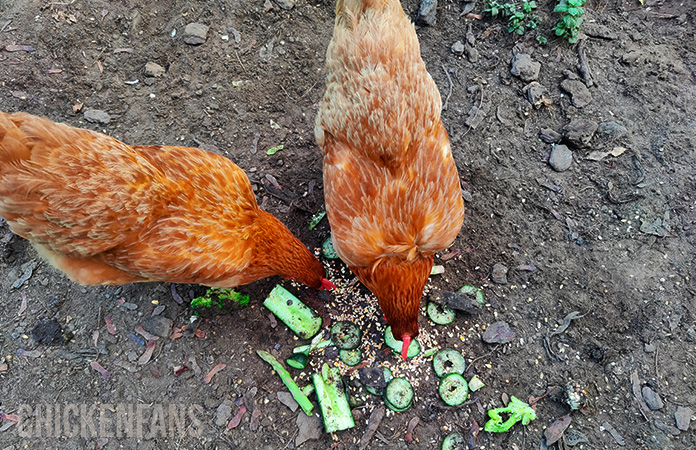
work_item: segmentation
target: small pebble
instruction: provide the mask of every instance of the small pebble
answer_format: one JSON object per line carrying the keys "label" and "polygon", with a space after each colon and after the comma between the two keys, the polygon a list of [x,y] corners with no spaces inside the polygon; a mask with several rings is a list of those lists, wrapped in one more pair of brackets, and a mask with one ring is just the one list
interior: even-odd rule
{"label": "small pebble", "polygon": [[572,163],[573,157],[572,152],[567,146],[563,145],[554,145],[549,158],[549,164],[555,171],[559,172],[563,172],[569,169]]}
{"label": "small pebble", "polygon": [[677,428],[682,431],[687,431],[690,425],[690,423],[693,413],[692,409],[688,407],[677,406],[675,413],[675,417],[676,423]]}
{"label": "small pebble", "polygon": [[209,28],[208,26],[198,23],[191,23],[186,26],[184,31],[183,38],[184,42],[190,45],[198,45],[202,44],[206,41]]}
{"label": "small pebble", "polygon": [[646,403],[651,410],[658,410],[663,408],[664,404],[659,395],[659,394],[649,387],[645,385],[642,389],[642,395]]}
{"label": "small pebble", "polygon": [[164,67],[156,63],[152,62],[147,62],[144,67],[144,71],[145,75],[149,77],[153,77],[157,78],[164,75],[165,71]]}
{"label": "small pebble", "polygon": [[460,41],[456,41],[451,47],[451,52],[456,55],[461,56],[464,52],[465,48],[464,44]]}
{"label": "small pebble", "polygon": [[483,335],[484,342],[488,343],[499,344],[503,344],[511,342],[515,337],[515,333],[511,330],[509,325],[505,322],[501,321],[492,324],[487,327]]}
{"label": "small pebble", "polygon": [[520,53],[515,55],[512,62],[511,74],[527,82],[536,80],[539,76],[541,65],[540,63],[533,60],[529,54]]}
{"label": "small pebble", "polygon": [[507,284],[507,277],[508,269],[505,265],[497,263],[493,267],[491,273],[491,278],[494,283],[499,284]]}
{"label": "small pebble", "polygon": [[416,18],[416,24],[422,25],[433,26],[436,24],[436,18],[437,0],[422,0],[419,9],[418,14]]}
{"label": "small pebble", "polygon": [[86,109],[84,112],[84,119],[89,122],[96,123],[105,124],[109,124],[111,119],[110,115],[106,112],[102,110],[94,109]]}

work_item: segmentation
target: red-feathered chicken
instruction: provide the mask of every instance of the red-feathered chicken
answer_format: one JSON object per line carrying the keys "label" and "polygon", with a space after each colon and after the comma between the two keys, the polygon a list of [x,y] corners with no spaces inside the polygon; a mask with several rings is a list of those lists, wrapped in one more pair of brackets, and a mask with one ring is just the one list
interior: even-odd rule
{"label": "red-feathered chicken", "polygon": [[415,29],[404,13],[399,0],[338,0],[333,38],[328,47],[326,59],[326,85],[316,122],[315,137],[323,152],[325,201],[335,249],[350,269],[376,296],[395,337],[402,339],[404,356],[412,339],[418,334],[418,311],[422,292],[433,265],[433,254],[451,244],[461,228],[464,210],[457,170],[452,156],[447,133],[440,119],[441,97],[421,58]]}
{"label": "red-feathered chicken", "polygon": [[259,208],[247,177],[241,169],[224,157],[195,148],[155,146],[129,146],[103,134],[75,128],[23,113],[10,115],[0,112],[0,216],[5,218],[13,232],[29,240],[45,258],[75,281],[86,285],[158,281],[201,284],[218,287],[232,287],[275,275],[294,279],[314,288],[331,287],[322,265],[298,239],[276,218]]}

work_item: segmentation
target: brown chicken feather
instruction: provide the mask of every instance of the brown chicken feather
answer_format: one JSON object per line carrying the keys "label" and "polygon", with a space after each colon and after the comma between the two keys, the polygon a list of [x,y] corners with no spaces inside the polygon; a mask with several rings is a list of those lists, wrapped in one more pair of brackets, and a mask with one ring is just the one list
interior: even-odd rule
{"label": "brown chicken feather", "polygon": [[84,284],[120,284],[144,281],[164,281],[222,287],[232,287],[275,275],[295,279],[315,288],[328,287],[323,266],[279,220],[259,208],[247,177],[241,169],[224,157],[196,148],[153,146],[128,146],[106,135],[61,124],[23,113],[10,115],[0,112],[0,216],[5,218],[13,232],[29,240],[45,258],[75,281]]}
{"label": "brown chicken feather", "polygon": [[433,254],[451,244],[461,228],[464,212],[459,179],[446,131],[440,119],[441,97],[421,58],[415,29],[404,13],[399,0],[338,0],[333,38],[328,47],[326,61],[326,85],[315,128],[316,139],[323,152],[326,211],[330,222],[335,249],[351,270],[376,296],[395,335],[409,340],[418,334],[418,310],[423,289],[432,268]]}

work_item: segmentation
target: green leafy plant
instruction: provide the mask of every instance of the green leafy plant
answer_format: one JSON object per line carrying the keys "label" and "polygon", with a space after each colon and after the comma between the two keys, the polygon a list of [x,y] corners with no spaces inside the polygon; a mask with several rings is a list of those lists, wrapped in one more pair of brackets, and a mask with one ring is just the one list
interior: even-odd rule
{"label": "green leafy plant", "polygon": [[558,12],[562,14],[554,29],[556,35],[567,39],[570,44],[575,43],[578,38],[579,29],[583,21],[584,9],[581,7],[585,4],[586,0],[560,0],[559,4],[554,8],[554,12]]}
{"label": "green leafy plant", "polygon": [[249,295],[242,294],[237,292],[232,289],[222,288],[210,288],[206,290],[205,296],[197,297],[192,300],[190,305],[196,315],[201,315],[205,310],[209,310],[213,308],[217,308],[223,310],[230,306],[230,303],[234,303],[239,306],[245,306],[249,304],[250,300]]}
{"label": "green leafy plant", "polygon": [[536,30],[541,20],[534,11],[537,7],[535,0],[523,0],[520,4],[513,1],[509,1],[502,4],[495,0],[488,0],[484,12],[488,13],[494,18],[500,15],[502,19],[508,20],[508,32],[522,35],[528,30]]}

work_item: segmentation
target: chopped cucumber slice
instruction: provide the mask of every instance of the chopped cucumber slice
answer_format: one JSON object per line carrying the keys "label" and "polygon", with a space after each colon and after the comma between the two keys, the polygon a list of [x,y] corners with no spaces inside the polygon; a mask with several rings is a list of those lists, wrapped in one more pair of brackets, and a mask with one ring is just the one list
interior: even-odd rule
{"label": "chopped cucumber slice", "polygon": [[322,324],[322,319],[318,314],[298,299],[291,293],[278,284],[271,292],[264,302],[264,306],[272,312],[302,339],[310,339],[318,333]]}
{"label": "chopped cucumber slice", "polygon": [[454,320],[455,316],[454,310],[446,306],[433,302],[429,302],[427,308],[427,313],[430,319],[435,323],[441,325],[445,325],[450,324]]}
{"label": "chopped cucumber slice", "polygon": [[323,349],[328,347],[333,344],[331,340],[324,340],[319,342],[312,348],[312,344],[308,344],[296,347],[293,349],[293,353],[307,353],[307,352],[311,353],[317,350]]}
{"label": "chopped cucumber slice", "polygon": [[354,366],[360,363],[362,356],[362,351],[358,348],[350,350],[342,349],[339,352],[339,357],[346,365],[350,366]]}
{"label": "chopped cucumber slice", "polygon": [[300,369],[300,370],[305,368],[308,362],[308,357],[306,353],[298,353],[292,355],[285,360],[286,364],[291,367],[296,369]]}
{"label": "chopped cucumber slice", "polygon": [[468,384],[461,374],[451,373],[441,379],[439,383],[438,392],[445,403],[451,406],[457,406],[463,404],[468,395]]}
{"label": "chopped cucumber slice", "polygon": [[399,412],[404,411],[412,405],[414,394],[413,388],[408,380],[404,378],[399,377],[397,378],[393,378],[388,384],[385,390],[385,404],[393,410]]}
{"label": "chopped cucumber slice", "polygon": [[473,392],[477,391],[486,385],[481,381],[477,375],[474,375],[469,381],[469,389]]}
{"label": "chopped cucumber slice", "polygon": [[459,289],[459,292],[463,293],[467,295],[475,297],[475,301],[478,307],[481,308],[485,305],[485,299],[482,290],[474,286],[470,285],[466,285]]}
{"label": "chopped cucumber slice", "polygon": [[[388,326],[385,330],[385,343],[398,355],[400,355],[403,344],[403,342],[399,340],[396,340],[391,331],[391,326]],[[419,342],[417,339],[413,339],[409,346],[407,357],[410,358],[417,356],[421,352],[421,347]]]}
{"label": "chopped cucumber slice", "polygon": [[331,236],[330,236],[323,242],[322,247],[322,254],[328,259],[338,259],[339,257],[335,250],[333,245]]}
{"label": "chopped cucumber slice", "polygon": [[330,433],[351,428],[355,426],[340,372],[338,368],[330,368],[328,364],[324,363],[321,374],[317,373],[313,374],[312,377],[326,432]]}
{"label": "chopped cucumber slice", "polygon": [[463,374],[466,366],[465,359],[458,351],[451,349],[445,349],[438,352],[433,359],[433,367],[437,376],[441,378],[446,375],[452,373],[457,373],[461,375]]}
{"label": "chopped cucumber slice", "polygon": [[465,450],[467,447],[465,443],[464,439],[458,432],[453,432],[444,438],[441,446],[441,450]]}
{"label": "chopped cucumber slice", "polygon": [[393,376],[391,369],[387,367],[382,367],[382,379],[385,380],[383,384],[380,379],[376,384],[374,378],[372,381],[373,385],[366,384],[370,381],[362,380],[366,390],[371,394],[378,396],[382,396],[387,384],[392,380]]}
{"label": "chopped cucumber slice", "polygon": [[339,349],[350,350],[357,348],[361,344],[362,333],[359,327],[352,322],[344,321],[339,321],[334,324],[331,329],[331,340]]}

